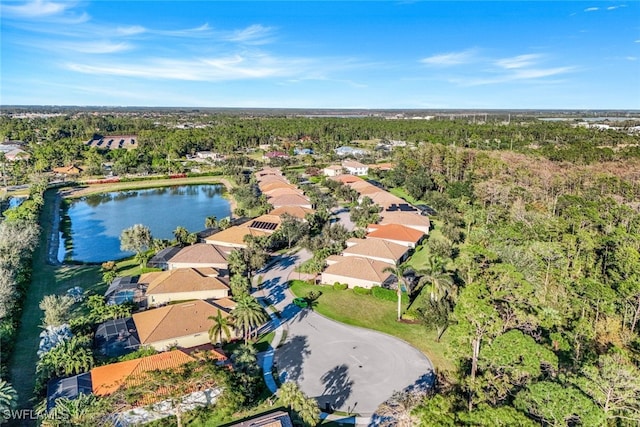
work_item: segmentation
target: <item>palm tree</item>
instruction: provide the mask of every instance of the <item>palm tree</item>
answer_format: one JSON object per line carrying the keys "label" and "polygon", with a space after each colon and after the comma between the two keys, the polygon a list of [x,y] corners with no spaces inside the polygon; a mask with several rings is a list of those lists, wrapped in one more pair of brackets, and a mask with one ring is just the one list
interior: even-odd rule
{"label": "palm tree", "polygon": [[18,396],[17,393],[10,383],[5,380],[0,380],[0,415],[0,419],[7,420],[10,410],[16,409]]}
{"label": "palm tree", "polygon": [[216,228],[218,225],[217,217],[215,216],[207,216],[205,219],[205,228]]}
{"label": "palm tree", "polygon": [[254,371],[257,367],[257,349],[253,345],[249,344],[240,344],[233,352],[232,357],[235,363],[236,367],[245,372],[249,372]]}
{"label": "palm tree", "polygon": [[418,289],[428,283],[430,286],[430,297],[432,301],[438,301],[444,298],[452,297],[455,291],[455,287],[450,273],[444,269],[444,264],[441,258],[432,255],[428,260],[428,264],[427,268],[417,271],[417,274],[422,276],[418,283]]}
{"label": "palm tree", "polygon": [[214,323],[209,330],[209,337],[212,343],[214,343],[213,339],[215,335],[219,335],[219,340],[221,347],[223,343],[223,332],[226,337],[228,341],[231,337],[231,329],[233,321],[229,316],[222,317],[222,311],[218,310],[217,316],[209,316],[208,319],[213,321]]}
{"label": "palm tree", "polygon": [[244,295],[238,299],[236,306],[232,311],[236,326],[243,330],[243,335],[246,343],[248,343],[249,336],[251,329],[261,325],[268,320],[268,316],[265,313],[262,307],[256,299],[250,295]]}
{"label": "palm tree", "polygon": [[397,321],[401,320],[401,308],[402,288],[405,287],[406,289],[405,274],[409,271],[410,267],[406,264],[402,264],[396,263],[397,264],[394,266],[387,267],[382,271],[389,272],[395,276],[397,280]]}

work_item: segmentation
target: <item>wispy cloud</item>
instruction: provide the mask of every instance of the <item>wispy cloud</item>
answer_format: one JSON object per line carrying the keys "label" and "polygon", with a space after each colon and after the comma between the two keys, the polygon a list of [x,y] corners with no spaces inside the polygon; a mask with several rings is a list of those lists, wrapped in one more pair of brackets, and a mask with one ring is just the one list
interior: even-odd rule
{"label": "wispy cloud", "polygon": [[476,53],[475,49],[464,50],[464,51],[439,54],[424,58],[419,61],[422,63],[431,66],[441,66],[443,67],[459,65],[469,63],[475,59]]}
{"label": "wispy cloud", "polygon": [[35,18],[58,15],[75,6],[75,2],[54,2],[43,0],[33,0],[21,4],[15,5],[2,4],[0,10],[3,16],[13,18]]}
{"label": "wispy cloud", "polygon": [[520,55],[514,57],[501,59],[496,61],[496,65],[503,68],[508,69],[512,69],[523,68],[528,67],[536,63],[536,61],[540,59],[542,55],[536,54],[526,54]]}
{"label": "wispy cloud", "polygon": [[584,12],[592,12],[600,10],[600,8],[598,7],[590,7],[585,9],[584,8]]}
{"label": "wispy cloud", "polygon": [[615,10],[621,8],[623,8],[628,7],[624,4],[620,4],[622,5],[611,6],[607,7],[607,10]]}
{"label": "wispy cloud", "polygon": [[115,31],[117,35],[126,36],[128,36],[140,34],[144,33],[148,31],[145,27],[137,25],[133,25],[131,26],[121,27],[117,27]]}
{"label": "wispy cloud", "polygon": [[251,79],[259,79],[275,77],[288,77],[301,74],[310,68],[310,61],[303,59],[276,58],[265,54],[253,55],[241,55],[237,55],[220,57],[192,59],[161,59],[157,58],[131,63],[122,62],[97,65],[78,63],[68,63],[65,67],[70,70],[86,74],[124,76],[152,79],[161,79],[195,81],[217,81]]}
{"label": "wispy cloud", "polygon": [[632,56],[627,56],[626,59],[630,61],[635,61],[639,58]]}
{"label": "wispy cloud", "polygon": [[121,52],[130,50],[134,47],[130,43],[124,42],[115,43],[108,41],[98,41],[94,42],[79,43],[58,43],[57,46],[62,49],[73,51],[78,53],[99,54],[105,54]]}
{"label": "wispy cloud", "polygon": [[246,28],[234,31],[225,38],[228,40],[234,42],[249,44],[264,44],[268,43],[272,40],[274,28],[268,27],[258,24],[255,25],[252,25]]}
{"label": "wispy cloud", "polygon": [[497,84],[522,81],[541,81],[551,77],[566,74],[577,70],[572,66],[544,66],[548,60],[544,54],[523,54],[509,57],[494,59],[488,57],[484,58],[477,57],[473,75],[469,75],[468,69],[460,70],[460,74],[450,74],[445,77],[445,80],[460,86],[473,86]]}

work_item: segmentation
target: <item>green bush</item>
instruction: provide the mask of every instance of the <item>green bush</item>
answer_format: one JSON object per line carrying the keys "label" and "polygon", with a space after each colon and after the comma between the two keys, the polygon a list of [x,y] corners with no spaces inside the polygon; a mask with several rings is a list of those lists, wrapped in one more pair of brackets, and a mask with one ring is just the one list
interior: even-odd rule
{"label": "green bush", "polygon": [[360,295],[371,295],[372,292],[371,289],[364,288],[362,287],[356,286],[354,289],[354,293]]}
{"label": "green bush", "polygon": [[372,295],[376,298],[383,300],[394,302],[397,302],[397,296],[396,291],[388,289],[383,288],[379,286],[374,286],[371,290]]}
{"label": "green bush", "polygon": [[335,282],[333,286],[334,289],[337,290],[345,290],[349,287],[348,286],[347,284],[343,284],[338,282]]}

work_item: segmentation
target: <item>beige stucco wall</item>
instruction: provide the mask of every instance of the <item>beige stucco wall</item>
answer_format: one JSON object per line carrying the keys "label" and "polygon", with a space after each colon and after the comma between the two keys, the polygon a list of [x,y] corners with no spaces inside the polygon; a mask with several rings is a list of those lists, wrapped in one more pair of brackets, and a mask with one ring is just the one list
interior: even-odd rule
{"label": "beige stucco wall", "polygon": [[201,268],[212,267],[218,269],[228,269],[228,263],[178,263],[168,262],[168,269],[170,270],[182,268]]}
{"label": "beige stucco wall", "polygon": [[332,274],[322,273],[321,278],[321,283],[326,284],[333,284],[336,282],[347,284],[349,288],[353,288],[357,286],[370,289],[374,286],[381,286],[381,282],[374,282],[366,280],[359,279],[336,275]]}
{"label": "beige stucco wall", "polygon": [[156,306],[174,301],[195,300],[216,299],[228,297],[229,291],[220,289],[220,290],[197,291],[191,292],[161,293],[163,294],[147,294],[147,302],[148,306]]}
{"label": "beige stucco wall", "polygon": [[[181,348],[187,348],[210,343],[208,330],[202,332],[177,338],[154,342],[152,343],[144,343],[144,345],[149,345],[159,351],[164,351],[176,345]],[[240,337],[233,329],[231,332],[231,339],[238,338]],[[217,340],[216,336],[213,340]]]}

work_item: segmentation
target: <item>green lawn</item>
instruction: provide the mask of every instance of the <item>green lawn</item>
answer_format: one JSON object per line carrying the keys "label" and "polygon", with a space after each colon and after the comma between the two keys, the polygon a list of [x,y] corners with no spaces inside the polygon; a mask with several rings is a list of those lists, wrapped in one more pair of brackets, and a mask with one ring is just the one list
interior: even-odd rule
{"label": "green lawn", "polygon": [[[445,353],[447,337],[446,332],[440,344],[435,340],[436,332],[429,332],[421,325],[400,322],[396,321],[397,309],[396,303],[379,299],[369,295],[359,295],[350,290],[338,291],[329,286],[310,285],[303,281],[291,281],[291,290],[296,296],[305,297],[309,291],[319,290],[323,293],[318,300],[314,310],[327,317],[348,324],[376,330],[395,336],[411,344],[428,356],[437,369],[449,370],[453,368],[451,361],[447,358]],[[405,304],[403,309],[407,309]]]}
{"label": "green lawn", "polygon": [[42,228],[39,244],[34,254],[32,281],[26,295],[24,303],[20,326],[17,334],[15,348],[9,364],[9,372],[12,383],[19,395],[18,408],[25,409],[33,406],[32,398],[35,384],[35,368],[38,358],[36,353],[38,348],[42,312],[39,307],[39,303],[46,294],[61,294],[71,287],[78,286],[88,289],[97,286],[101,279],[98,266],[52,266],[47,264],[47,238],[51,231],[55,193],[48,191],[45,195],[45,205],[40,216],[40,223]]}

